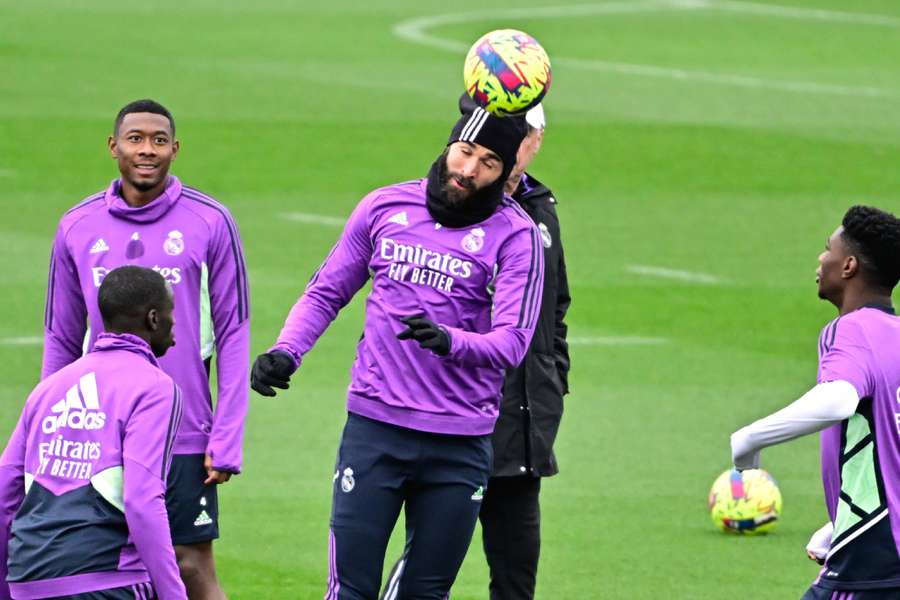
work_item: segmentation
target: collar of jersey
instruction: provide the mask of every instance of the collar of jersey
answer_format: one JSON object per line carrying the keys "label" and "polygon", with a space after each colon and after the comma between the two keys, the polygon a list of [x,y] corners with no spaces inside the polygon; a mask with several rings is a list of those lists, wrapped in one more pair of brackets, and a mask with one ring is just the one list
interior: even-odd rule
{"label": "collar of jersey", "polygon": [[182,185],[177,177],[170,175],[169,180],[164,193],[147,205],[137,208],[129,206],[121,196],[119,192],[121,185],[121,179],[114,180],[106,191],[106,203],[110,213],[119,218],[134,222],[145,223],[157,221],[165,215],[180,198],[182,189]]}
{"label": "collar of jersey", "polygon": [[146,341],[139,337],[131,334],[123,333],[121,334],[104,332],[100,334],[94,344],[91,352],[117,350],[124,350],[134,352],[143,356],[153,365],[159,367],[159,363],[154,355],[150,346]]}
{"label": "collar of jersey", "polygon": [[882,311],[886,313],[892,315],[896,315],[895,310],[892,305],[889,305],[873,303],[874,304],[868,304],[863,306],[862,308],[870,308]]}

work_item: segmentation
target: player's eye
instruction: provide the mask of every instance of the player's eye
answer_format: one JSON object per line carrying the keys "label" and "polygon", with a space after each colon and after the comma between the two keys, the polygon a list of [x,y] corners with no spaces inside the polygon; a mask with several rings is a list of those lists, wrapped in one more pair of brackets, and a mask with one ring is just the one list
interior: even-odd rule
{"label": "player's eye", "polygon": [[131,135],[126,138],[130,142],[134,143],[138,143],[141,141],[141,137],[137,135]]}
{"label": "player's eye", "polygon": [[164,145],[168,143],[168,139],[164,137],[159,137],[155,138],[155,143],[160,145]]}
{"label": "player's eye", "polygon": [[490,159],[484,159],[483,158],[482,163],[487,169],[494,169],[494,168],[496,164],[494,160]]}

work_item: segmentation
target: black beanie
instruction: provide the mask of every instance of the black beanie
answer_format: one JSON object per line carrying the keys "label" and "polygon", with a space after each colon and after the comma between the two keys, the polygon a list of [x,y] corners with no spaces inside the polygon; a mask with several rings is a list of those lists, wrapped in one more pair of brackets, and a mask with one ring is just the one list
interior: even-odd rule
{"label": "black beanie", "polygon": [[469,142],[480,145],[496,153],[503,162],[503,169],[500,181],[505,182],[516,162],[519,147],[528,132],[524,118],[515,116],[507,117],[497,117],[487,112],[470,98],[467,93],[463,93],[459,101],[459,108],[462,115],[455,125],[448,140],[448,145],[458,141]]}

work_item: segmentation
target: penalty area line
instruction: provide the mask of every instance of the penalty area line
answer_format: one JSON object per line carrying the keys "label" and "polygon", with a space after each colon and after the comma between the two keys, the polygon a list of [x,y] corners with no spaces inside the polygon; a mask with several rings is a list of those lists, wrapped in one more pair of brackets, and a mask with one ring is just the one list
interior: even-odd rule
{"label": "penalty area line", "polygon": [[566,339],[570,346],[648,346],[669,344],[670,340],[666,338],[658,337],[626,336],[589,336],[585,337],[577,336]]}
{"label": "penalty area line", "polygon": [[702,284],[712,285],[726,283],[723,279],[710,274],[674,269],[663,267],[644,265],[628,265],[624,268],[627,272],[638,275]]}
{"label": "penalty area line", "polygon": [[337,227],[343,227],[346,222],[346,218],[342,218],[325,215],[299,212],[292,212],[288,213],[282,213],[278,216],[283,219],[294,222],[309,224],[323,225]]}
{"label": "penalty area line", "polygon": [[42,345],[44,340],[42,337],[34,336],[23,336],[21,337],[14,337],[0,338],[0,346],[29,346]]}

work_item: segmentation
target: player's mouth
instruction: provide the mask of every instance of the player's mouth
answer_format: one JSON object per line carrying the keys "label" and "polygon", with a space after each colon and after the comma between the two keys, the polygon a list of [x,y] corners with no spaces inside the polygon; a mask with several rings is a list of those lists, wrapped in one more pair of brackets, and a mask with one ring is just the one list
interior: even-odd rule
{"label": "player's mouth", "polygon": [[471,191],[472,187],[472,183],[467,180],[462,179],[457,177],[451,177],[450,180],[457,188],[462,190]]}
{"label": "player's mouth", "polygon": [[158,170],[159,166],[155,164],[150,163],[139,163],[135,165],[135,171],[140,174],[146,174],[148,175],[153,174]]}

